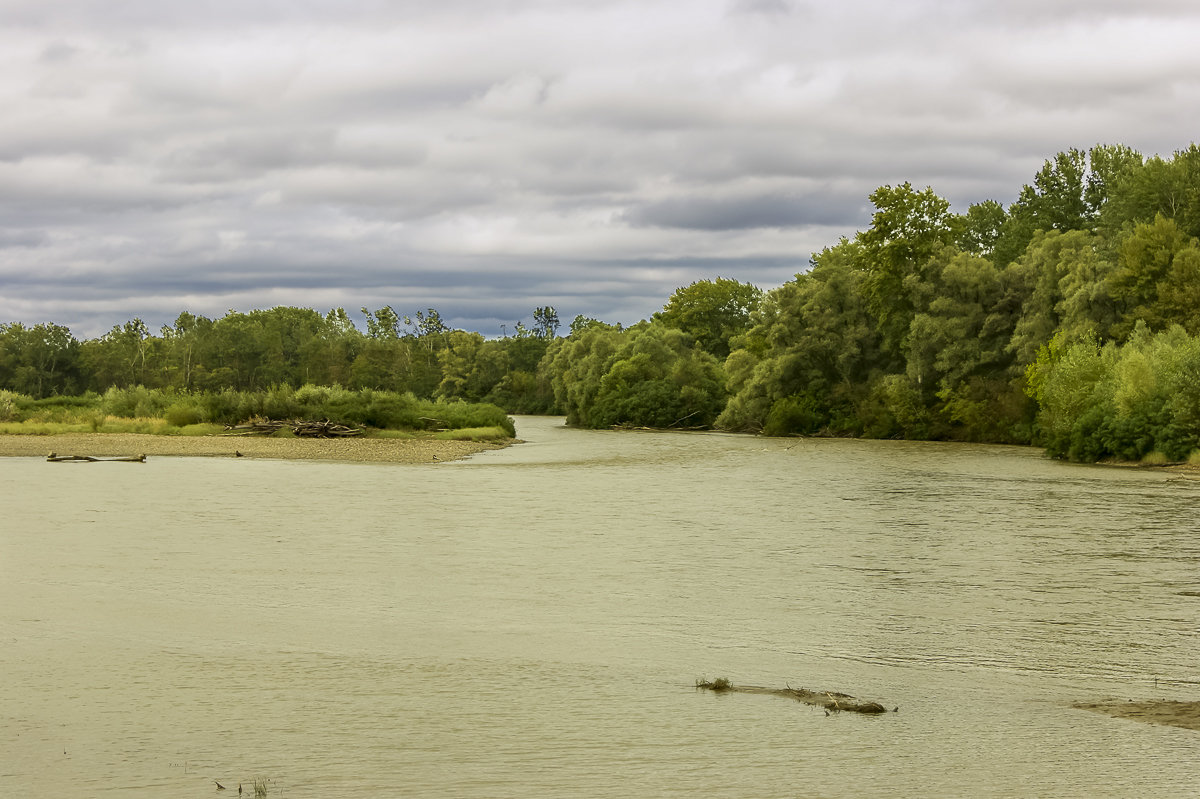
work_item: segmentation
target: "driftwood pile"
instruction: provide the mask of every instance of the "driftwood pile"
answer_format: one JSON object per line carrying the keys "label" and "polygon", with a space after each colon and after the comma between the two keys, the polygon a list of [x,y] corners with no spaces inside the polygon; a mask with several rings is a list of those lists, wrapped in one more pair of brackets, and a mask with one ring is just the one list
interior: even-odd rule
{"label": "driftwood pile", "polygon": [[340,438],[362,436],[363,430],[331,422],[327,420],[322,421],[304,420],[273,420],[260,419],[236,425],[226,425],[224,434],[234,436],[268,436],[287,428],[297,437],[316,438]]}
{"label": "driftwood pile", "polygon": [[715,680],[698,680],[695,687],[720,693],[727,692],[734,692],[773,695],[791,698],[804,703],[824,708],[826,713],[843,711],[870,714],[880,714],[888,711],[884,706],[876,702],[861,700],[845,693],[824,691],[811,691],[801,688],[785,688],[779,689],[755,686],[735,686],[723,677]]}

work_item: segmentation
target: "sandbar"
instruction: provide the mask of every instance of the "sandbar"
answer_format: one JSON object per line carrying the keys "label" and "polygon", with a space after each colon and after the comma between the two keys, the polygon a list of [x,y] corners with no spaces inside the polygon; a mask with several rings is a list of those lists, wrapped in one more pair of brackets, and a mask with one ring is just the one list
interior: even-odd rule
{"label": "sandbar", "polygon": [[1073,707],[1092,711],[1118,718],[1163,725],[1174,726],[1192,730],[1200,731],[1200,701],[1163,700],[1132,701],[1110,700],[1097,702],[1075,703]]}
{"label": "sandbar", "polygon": [[352,462],[431,463],[455,460],[486,451],[502,448],[513,442],[484,442],[443,440],[428,438],[353,438],[331,439],[228,436],[175,436],[117,433],[66,433],[49,436],[29,435],[0,435],[0,456],[45,456],[51,453],[98,457],[149,456],[222,457],[241,457],[293,460],[315,460]]}

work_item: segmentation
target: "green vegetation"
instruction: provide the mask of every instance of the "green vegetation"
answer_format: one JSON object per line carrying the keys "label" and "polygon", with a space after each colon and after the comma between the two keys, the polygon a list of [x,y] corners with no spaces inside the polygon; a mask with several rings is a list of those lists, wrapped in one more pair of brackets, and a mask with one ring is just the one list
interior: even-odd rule
{"label": "green vegetation", "polygon": [[1055,457],[1086,461],[1110,458],[1146,462],[1196,461],[1200,443],[1200,149],[1195,144],[1169,158],[1147,157],[1120,145],[1062,152],[1047,160],[1008,208],[988,199],[958,214],[930,188],[884,185],[869,196],[875,209],[869,228],[813,254],[810,269],[768,292],[723,277],[678,288],[654,317],[627,328],[579,316],[560,337],[557,311],[542,306],[500,340],[448,327],[434,308],[403,317],[390,307],[364,309],[365,334],[340,307],[327,312],[283,307],[208,319],[185,312],[156,336],[137,318],[82,343],[57,324],[0,324],[0,424],[19,421],[109,429],[123,419],[159,420],[172,432],[260,417],[308,417],[391,430],[512,430],[504,413],[564,413],[571,425],[715,428],[775,435],[837,435],[1041,444]]}
{"label": "green vegetation", "polygon": [[773,434],[829,434],[1043,444],[1052,456],[1088,461],[1106,458],[1175,461],[1187,458],[1200,444],[1197,350],[1200,338],[1200,150],[1194,145],[1170,159],[1146,159],[1125,147],[1097,147],[1086,153],[1073,150],[1050,159],[1007,211],[994,202],[982,203],[957,216],[929,189],[885,186],[870,197],[876,208],[870,228],[815,255],[812,270],[766,295],[747,332],[736,339],[725,366],[731,395],[717,426]]}
{"label": "green vegetation", "polygon": [[1102,346],[1093,338],[1071,342],[1067,336],[1059,334],[1040,350],[1037,361],[1029,367],[1029,389],[1039,403],[1042,440],[1050,455],[1084,461],[1111,458],[1149,463],[1186,460],[1200,449],[1200,338],[1189,336],[1178,324],[1161,333],[1152,333],[1147,325],[1139,323],[1123,346],[1111,341]]}
{"label": "green vegetation", "polygon": [[[234,391],[181,393],[173,390],[149,389],[141,386],[125,389],[112,387],[103,393],[37,399],[10,391],[0,392],[0,433],[44,435],[72,432],[138,433],[193,436],[220,432],[227,426],[255,418],[328,420],[335,423],[391,431],[420,431],[471,440],[491,440],[515,436],[514,424],[502,409],[490,404],[418,399],[409,394],[369,390],[353,391],[345,389],[307,385],[295,390],[282,386],[259,392]],[[279,435],[291,436],[289,429]]]}

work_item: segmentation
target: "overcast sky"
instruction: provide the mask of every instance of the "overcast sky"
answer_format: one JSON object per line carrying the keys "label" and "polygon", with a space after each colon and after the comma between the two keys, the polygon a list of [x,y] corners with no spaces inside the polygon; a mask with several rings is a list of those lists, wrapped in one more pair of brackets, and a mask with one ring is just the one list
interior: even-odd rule
{"label": "overcast sky", "polygon": [[434,306],[450,324],[494,336],[547,303],[567,322],[577,314],[628,324],[650,316],[679,286],[723,275],[771,289],[806,268],[810,254],[867,225],[870,191],[887,182],[931,186],[958,209],[989,197],[1008,204],[1048,157],[1065,148],[1120,143],[1166,157],[1197,139],[1200,104],[1200,4],[1189,0],[632,0],[0,0],[0,321],[66,323],[78,337],[93,337],[137,315],[156,330],[185,310],[212,316],[280,305],[349,310],[391,304],[401,315]]}

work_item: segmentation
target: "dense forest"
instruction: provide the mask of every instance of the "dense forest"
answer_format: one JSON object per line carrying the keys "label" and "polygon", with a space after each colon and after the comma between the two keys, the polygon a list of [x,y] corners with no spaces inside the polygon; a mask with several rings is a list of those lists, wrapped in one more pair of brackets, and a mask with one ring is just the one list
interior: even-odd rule
{"label": "dense forest", "polygon": [[497,339],[447,327],[434,308],[404,317],[390,307],[362,310],[365,332],[340,307],[327,313],[285,306],[210,319],[185,312],[156,334],[136,318],[98,338],[79,342],[59,324],[0,324],[0,414],[28,399],[145,387],[166,395],[215,395],[314,385],[398,393],[424,399],[491,403],[517,413],[564,413],[572,425],[723,429],[774,435],[811,434],[1040,444],[1054,456],[1090,461],[1106,458],[1180,460],[1200,447],[1200,151],[1194,144],[1169,158],[1145,157],[1124,145],[1065,151],[1048,160],[1008,208],[990,199],[957,214],[930,188],[885,185],[869,196],[875,210],[869,228],[813,254],[811,268],[770,292],[726,278],[699,281],[676,292],[652,318],[627,328],[577,316],[563,335],[555,308],[536,308],[533,325]]}

